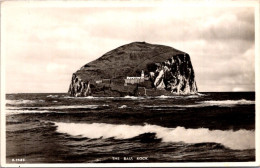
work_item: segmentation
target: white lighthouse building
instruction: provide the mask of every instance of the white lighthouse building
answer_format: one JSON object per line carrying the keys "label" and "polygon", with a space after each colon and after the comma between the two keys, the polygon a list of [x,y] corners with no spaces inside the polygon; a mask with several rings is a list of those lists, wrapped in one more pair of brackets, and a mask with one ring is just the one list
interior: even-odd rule
{"label": "white lighthouse building", "polygon": [[125,80],[125,85],[129,84],[127,83],[132,84],[144,82],[145,78],[144,72],[143,69],[140,77],[131,77],[127,76],[127,78]]}

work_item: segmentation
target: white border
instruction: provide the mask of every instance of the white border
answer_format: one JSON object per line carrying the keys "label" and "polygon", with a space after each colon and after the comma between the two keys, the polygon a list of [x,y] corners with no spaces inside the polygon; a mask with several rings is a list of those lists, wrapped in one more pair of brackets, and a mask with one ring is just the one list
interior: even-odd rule
{"label": "white border", "polygon": [[256,114],[255,125],[256,135],[255,133],[256,139],[255,138],[256,148],[256,163],[258,163],[257,167],[258,166],[260,166],[260,150],[259,152],[260,146],[260,135],[259,131],[260,127],[260,93],[259,95],[260,89],[260,49],[260,40],[259,42],[260,34],[259,35],[260,27],[259,28],[260,21],[260,7],[260,2],[259,0],[257,5],[256,3],[255,10],[255,85],[256,101],[255,99],[256,105]]}
{"label": "white border", "polygon": [[[5,106],[6,102],[5,104],[5,52],[4,47],[5,49],[5,43],[3,43],[4,39],[6,39],[5,35],[7,34],[3,33],[2,26],[3,25],[6,23],[2,16],[3,16],[4,11],[1,3],[1,49],[1,86],[0,90],[1,96],[1,122],[0,120],[1,128],[1,135],[0,133],[1,143],[0,149],[1,151],[1,162],[0,160],[1,165],[0,166],[4,166],[2,165],[6,164],[6,138],[5,132],[6,128]],[[8,165],[4,165],[6,166]]]}
{"label": "white border", "polygon": [[[154,7],[161,7],[165,8],[173,6],[192,7],[200,7],[204,6],[213,7],[255,7],[255,82],[256,104],[256,142],[256,162],[220,162],[200,163],[197,162],[181,163],[115,163],[76,164],[6,164],[6,137],[5,132],[6,128],[5,121],[5,56],[5,32],[1,28],[1,149],[1,166],[4,167],[160,167],[204,167],[206,166],[217,167],[238,166],[236,167],[247,166],[260,166],[260,158],[259,147],[260,137],[259,132],[260,120],[259,116],[260,104],[260,94],[259,96],[260,86],[259,77],[260,71],[260,62],[259,53],[260,49],[259,36],[259,5],[260,1],[256,0],[244,1],[240,0],[234,1],[211,1],[213,0],[207,1],[198,0],[194,1],[172,1],[168,0],[154,1],[150,1],[146,0],[140,1],[134,0],[130,1],[118,1],[120,0],[112,1],[106,1],[102,0],[92,1],[50,1],[47,0],[43,1],[5,1],[1,2],[1,16],[3,16],[6,9],[19,6],[20,7],[89,7]],[[1,17],[1,26],[6,22],[2,19],[7,17]]]}

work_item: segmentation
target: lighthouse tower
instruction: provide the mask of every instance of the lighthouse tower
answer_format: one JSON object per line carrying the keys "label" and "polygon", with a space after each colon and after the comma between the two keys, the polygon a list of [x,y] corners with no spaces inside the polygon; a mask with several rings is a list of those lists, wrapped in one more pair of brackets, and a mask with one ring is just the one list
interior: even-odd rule
{"label": "lighthouse tower", "polygon": [[144,79],[144,71],[142,69],[141,78],[142,79]]}

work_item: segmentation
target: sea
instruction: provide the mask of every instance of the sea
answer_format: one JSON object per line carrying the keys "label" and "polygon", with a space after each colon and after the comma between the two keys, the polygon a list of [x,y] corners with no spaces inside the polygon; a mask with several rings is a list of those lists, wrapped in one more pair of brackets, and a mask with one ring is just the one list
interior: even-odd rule
{"label": "sea", "polygon": [[204,92],[192,95],[144,97],[127,96],[123,97],[71,97],[65,93],[32,93],[6,94],[6,163],[127,163],[145,163],[212,162],[246,162],[255,161],[255,92]]}

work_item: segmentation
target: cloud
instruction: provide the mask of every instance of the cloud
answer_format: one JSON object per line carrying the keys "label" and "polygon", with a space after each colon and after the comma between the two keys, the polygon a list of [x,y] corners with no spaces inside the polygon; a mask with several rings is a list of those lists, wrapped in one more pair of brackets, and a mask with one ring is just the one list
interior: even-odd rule
{"label": "cloud", "polygon": [[135,41],[145,41],[151,43],[167,45],[186,52],[190,54],[195,72],[196,78],[200,91],[208,91],[212,90],[212,84],[218,85],[215,89],[224,90],[232,90],[238,86],[246,90],[252,90],[254,85],[254,12],[253,8],[237,7],[228,7],[224,8],[210,7],[162,7],[127,7],[121,8],[117,7],[105,8],[90,7],[78,8],[39,8],[35,7],[31,8],[15,8],[5,11],[3,17],[8,17],[5,26],[1,29],[6,32],[6,43],[7,91],[25,92],[23,83],[30,84],[32,90],[35,91],[40,88],[44,91],[49,92],[50,88],[42,84],[48,82],[51,86],[51,91],[63,92],[67,91],[68,83],[70,82],[71,74],[85,64],[99,57],[105,53],[119,46]]}
{"label": "cloud", "polygon": [[[202,34],[204,38],[208,39],[221,40],[244,40],[253,41],[254,39],[254,22],[252,19],[253,8],[248,8],[249,12],[245,12],[251,14],[249,18],[241,17],[240,13],[236,14],[235,12],[233,13],[228,12],[221,14],[218,18],[212,17],[207,18],[204,22],[203,29],[201,33]],[[244,20],[247,19],[251,21],[252,22],[246,21]]]}

